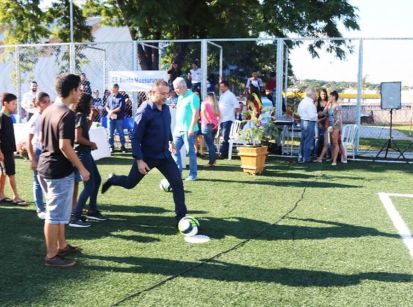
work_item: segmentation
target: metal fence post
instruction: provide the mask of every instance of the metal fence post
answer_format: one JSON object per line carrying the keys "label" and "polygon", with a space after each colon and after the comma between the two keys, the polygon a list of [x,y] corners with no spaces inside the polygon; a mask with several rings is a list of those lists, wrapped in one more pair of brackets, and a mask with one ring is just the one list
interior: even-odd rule
{"label": "metal fence post", "polygon": [[74,43],[71,43],[69,47],[69,69],[70,73],[75,73],[76,69],[75,55],[76,57],[75,47]]}
{"label": "metal fence post", "polygon": [[276,51],[277,49],[276,60],[276,117],[281,119],[282,115],[282,106],[283,100],[282,102],[283,80],[283,69],[284,71],[283,63],[284,43],[283,39],[277,39],[276,42],[277,46]]}
{"label": "metal fence post", "polygon": [[19,46],[16,46],[15,49],[15,59],[16,79],[16,91],[18,98],[18,104],[17,111],[19,118],[19,122],[23,121],[22,120],[22,98],[21,81],[20,62],[20,51]]}
{"label": "metal fence post", "polygon": [[357,99],[356,116],[356,120],[355,122],[357,126],[357,129],[355,141],[355,153],[357,154],[359,150],[360,133],[361,115],[361,106],[363,90],[363,39],[360,39],[359,42],[358,66],[358,75],[357,80],[358,84],[357,89]]}
{"label": "metal fence post", "polygon": [[133,66],[133,71],[137,71],[138,69],[137,52],[137,42],[135,39],[133,42],[133,48],[132,46],[133,50],[132,54],[133,58],[132,60]]}
{"label": "metal fence post", "polygon": [[206,97],[207,91],[206,84],[208,71],[207,62],[207,53],[208,41],[207,39],[203,39],[201,42],[201,58],[202,78],[201,95],[204,99]]}

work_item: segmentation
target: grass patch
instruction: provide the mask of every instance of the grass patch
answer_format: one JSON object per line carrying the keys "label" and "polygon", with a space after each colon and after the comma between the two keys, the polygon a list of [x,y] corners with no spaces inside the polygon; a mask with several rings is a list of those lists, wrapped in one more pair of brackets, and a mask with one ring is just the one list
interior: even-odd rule
{"label": "grass patch", "polygon": [[[351,163],[333,168],[328,164],[297,164],[287,160],[269,159],[264,176],[249,176],[241,172],[239,160],[220,160],[216,169],[199,168],[199,181],[185,183],[186,199],[190,213],[199,218],[203,232],[213,239],[206,245],[188,245],[175,230],[172,195],[159,190],[160,173],[154,170],[133,190],[113,188],[107,194],[98,196],[101,208],[112,220],[95,224],[89,229],[67,229],[70,243],[82,245],[84,252],[78,257],[79,265],[72,269],[60,270],[43,267],[44,247],[41,222],[36,217],[33,204],[28,208],[0,207],[3,220],[0,226],[0,256],[2,277],[0,283],[0,305],[109,306],[131,294],[147,289],[183,271],[188,272],[161,285],[125,301],[121,306],[162,306],[196,304],[202,306],[220,305],[265,306],[350,306],[407,306],[413,301],[413,267],[412,260],[387,215],[377,195],[378,192],[410,193],[413,182],[411,165]],[[103,179],[110,172],[126,175],[132,162],[129,157],[119,155],[98,162]],[[17,160],[17,180],[22,196],[31,200],[31,173],[28,161]],[[245,240],[250,240],[243,245],[199,266],[203,261],[232,248]],[[205,165],[207,160],[199,160],[199,165]]]}

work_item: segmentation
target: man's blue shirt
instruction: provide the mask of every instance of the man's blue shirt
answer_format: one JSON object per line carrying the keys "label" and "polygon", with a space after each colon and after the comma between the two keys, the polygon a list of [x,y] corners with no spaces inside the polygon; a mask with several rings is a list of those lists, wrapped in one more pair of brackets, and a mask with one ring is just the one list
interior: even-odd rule
{"label": "man's blue shirt", "polygon": [[169,141],[172,141],[171,126],[171,117],[169,108],[167,105],[163,105],[161,110],[159,110],[154,102],[150,101],[145,101],[138,109],[136,114],[132,136],[132,149],[133,157],[138,160],[146,158],[155,159],[165,159],[171,156],[169,149]]}
{"label": "man's blue shirt", "polygon": [[113,95],[109,96],[107,103],[108,108],[111,110],[113,110],[118,108],[122,109],[117,113],[117,119],[119,120],[124,118],[125,112],[125,100],[124,96],[119,93],[117,95]]}

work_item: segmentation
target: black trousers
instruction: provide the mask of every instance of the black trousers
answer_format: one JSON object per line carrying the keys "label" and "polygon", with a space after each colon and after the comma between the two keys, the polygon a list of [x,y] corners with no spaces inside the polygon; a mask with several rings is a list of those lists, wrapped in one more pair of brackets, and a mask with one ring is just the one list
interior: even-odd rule
{"label": "black trousers", "polygon": [[[149,159],[145,158],[143,159],[150,169],[156,168],[163,174],[170,184],[172,189],[173,197],[175,205],[175,212],[177,220],[186,215],[187,209],[185,204],[185,200],[183,182],[178,168],[175,162],[172,157],[164,159]],[[110,183],[115,186],[119,186],[123,187],[127,189],[131,189],[137,185],[142,179],[145,175],[141,174],[138,169],[137,162],[138,161],[134,160],[128,176],[119,176],[115,175],[110,178]]]}

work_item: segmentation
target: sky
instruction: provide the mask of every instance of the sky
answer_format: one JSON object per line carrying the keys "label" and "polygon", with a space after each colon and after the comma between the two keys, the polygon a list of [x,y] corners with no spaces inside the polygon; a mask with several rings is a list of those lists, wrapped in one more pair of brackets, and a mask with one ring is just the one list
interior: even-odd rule
{"label": "sky", "polygon": [[[341,27],[341,31],[344,37],[357,38],[389,38],[412,37],[409,41],[363,41],[363,70],[362,75],[366,77],[367,81],[377,83],[389,81],[402,81],[402,85],[413,85],[413,0],[350,0],[349,2],[358,8],[360,31],[348,31]],[[312,59],[304,46],[292,51],[290,58],[297,79],[312,79],[342,81],[356,81],[358,70],[358,42],[355,43],[355,54],[348,56],[347,61],[341,61],[326,53],[321,53],[321,59]]]}

